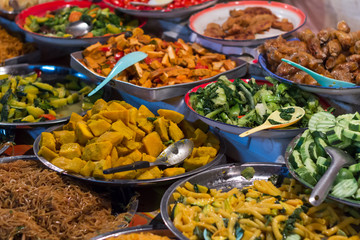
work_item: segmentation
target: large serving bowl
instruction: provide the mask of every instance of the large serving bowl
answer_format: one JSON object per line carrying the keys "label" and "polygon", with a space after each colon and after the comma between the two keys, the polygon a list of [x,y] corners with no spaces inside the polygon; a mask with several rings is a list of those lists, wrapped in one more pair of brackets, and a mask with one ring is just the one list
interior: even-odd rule
{"label": "large serving bowl", "polygon": [[[37,65],[20,64],[16,65],[12,65],[8,66],[0,67],[0,75],[4,74],[17,75],[25,75],[34,72],[40,72],[42,81],[47,83],[52,84],[63,81],[67,75],[71,75],[77,77],[82,81],[90,85],[92,81],[84,75],[70,68],[50,65]],[[69,119],[71,112],[68,113],[57,119],[38,122],[0,122],[0,128],[18,128],[41,127],[46,127],[57,124],[65,123]],[[114,95],[111,88],[104,88],[106,99],[109,100],[110,96]],[[79,104],[79,108],[71,110],[76,111],[80,114],[84,113]]]}
{"label": "large serving bowl", "polygon": [[296,84],[300,88],[304,90],[309,92],[314,93],[325,98],[326,98],[356,105],[359,105],[360,101],[360,86],[349,87],[345,88],[335,88],[312,85],[302,84],[296,83],[288,79],[279,76],[274,73],[269,69],[267,60],[265,54],[260,54],[258,60],[259,63],[267,75],[272,77],[282,82],[285,82],[291,84]]}
{"label": "large serving bowl", "polygon": [[[94,4],[90,1],[63,1],[58,1],[41,4],[28,8],[20,12],[16,17],[15,21],[18,26],[22,30],[36,41],[40,43],[44,43],[55,46],[60,47],[73,47],[73,48],[89,46],[98,42],[104,42],[113,35],[102,36],[98,37],[80,38],[67,38],[63,37],[47,36],[42,34],[36,33],[29,31],[24,27],[26,18],[31,15],[33,15],[41,17],[45,15],[47,11],[55,11],[66,7],[77,6],[81,8],[87,8]],[[95,4],[103,8],[108,8],[113,12],[115,10],[101,2]],[[139,27],[142,27],[146,22],[140,19]]]}
{"label": "large serving bowl", "polygon": [[[170,205],[175,203],[175,199],[173,198],[173,194],[178,187],[183,187],[187,181],[188,182],[205,186],[212,189],[222,190],[226,192],[234,188],[242,189],[243,187],[250,186],[256,180],[265,180],[274,175],[283,176],[287,176],[288,172],[285,166],[281,164],[272,163],[251,163],[242,165],[236,164],[229,164],[217,166],[217,167],[177,182],[171,185],[165,193],[161,201],[160,209],[162,218],[166,225],[173,233],[178,238],[182,240],[188,239],[174,225],[170,217],[171,214]],[[241,172],[248,167],[253,167],[255,171],[255,175],[250,179],[248,180],[241,176]]]}
{"label": "large serving bowl", "polygon": [[134,7],[132,8],[127,8],[123,6],[123,0],[104,0],[104,3],[126,14],[139,17],[154,18],[164,19],[185,17],[195,12],[209,7],[215,4],[218,0],[211,0],[185,7],[169,9],[152,9],[148,8],[147,10],[143,9],[139,10]]}
{"label": "large serving bowl", "polygon": [[[132,187],[146,187],[148,186],[153,187],[158,186],[169,185],[175,181],[183,178],[188,177],[201,172],[206,171],[222,162],[224,160],[225,148],[224,144],[218,136],[220,143],[220,149],[219,149],[216,157],[212,161],[207,164],[203,166],[187,172],[175,176],[158,178],[152,179],[139,180],[135,179],[112,179],[108,180],[96,179],[92,177],[85,177],[81,175],[70,173],[56,166],[38,154],[40,147],[40,142],[41,136],[38,136],[35,141],[33,146],[33,150],[35,154],[42,163],[47,167],[55,171],[64,175],[68,176],[91,183],[99,184],[100,185]],[[61,130],[63,126],[54,126],[46,130],[46,132],[52,132],[56,130]]]}
{"label": "large serving bowl", "polygon": [[[209,8],[205,9],[191,16],[189,20],[189,28],[200,37],[212,42],[229,46],[257,46],[269,39],[275,38],[282,34],[285,37],[290,35],[304,25],[306,21],[306,14],[299,9],[290,5],[282,3],[270,1],[237,1],[233,2],[221,3]],[[281,19],[284,18],[288,19],[295,26],[292,30],[287,32],[276,29],[270,28],[270,30],[263,33],[255,35],[255,39],[249,40],[236,40],[224,39],[206,36],[204,35],[204,31],[209,23],[215,23],[222,25],[229,16],[229,11],[234,9],[238,10],[247,8],[248,7],[263,7],[270,10]]]}

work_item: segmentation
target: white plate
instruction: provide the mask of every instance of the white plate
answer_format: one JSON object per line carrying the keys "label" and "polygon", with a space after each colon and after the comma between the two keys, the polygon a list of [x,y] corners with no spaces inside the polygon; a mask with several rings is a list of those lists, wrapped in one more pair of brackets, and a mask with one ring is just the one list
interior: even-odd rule
{"label": "white plate", "polygon": [[[306,15],[299,9],[290,5],[277,2],[259,1],[240,1],[238,2],[233,2],[217,4],[213,7],[206,9],[191,16],[189,22],[190,29],[203,38],[220,44],[234,46],[253,46],[262,44],[266,40],[277,37],[282,34],[285,37],[297,30],[305,24],[306,20]],[[286,18],[294,25],[294,29],[288,32],[286,32],[276,29],[271,28],[271,29],[263,34],[256,34],[255,39],[251,40],[230,40],[210,37],[203,35],[204,31],[209,23],[216,23],[221,25],[230,17],[229,10],[238,10],[247,8],[248,7],[264,7],[270,9],[280,20]]]}

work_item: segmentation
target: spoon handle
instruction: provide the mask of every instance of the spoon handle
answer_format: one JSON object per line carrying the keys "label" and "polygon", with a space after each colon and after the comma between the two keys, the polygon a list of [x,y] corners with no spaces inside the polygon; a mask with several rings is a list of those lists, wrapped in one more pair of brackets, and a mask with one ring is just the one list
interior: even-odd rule
{"label": "spoon handle", "polygon": [[325,173],[314,187],[311,194],[309,198],[309,201],[312,205],[317,206],[321,204],[325,199],[327,196],[336,177],[339,171],[346,163],[345,161],[338,160],[334,160],[334,158],[344,157],[334,154],[331,149],[332,148],[326,147],[325,149],[327,153],[331,156],[332,160],[330,167],[329,167]]}
{"label": "spoon handle", "polygon": [[251,129],[239,135],[241,137],[245,137],[256,132],[266,129],[276,126],[274,125],[268,124],[267,122],[261,125]]}
{"label": "spoon handle", "polygon": [[132,164],[120,166],[103,170],[104,175],[105,174],[109,174],[113,173],[126,171],[139,169],[151,167],[150,162],[146,161],[137,161]]}

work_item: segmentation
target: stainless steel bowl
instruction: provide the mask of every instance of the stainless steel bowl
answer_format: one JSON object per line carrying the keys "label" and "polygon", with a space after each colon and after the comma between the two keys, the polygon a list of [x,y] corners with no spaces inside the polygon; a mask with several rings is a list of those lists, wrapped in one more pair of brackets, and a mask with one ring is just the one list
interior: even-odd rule
{"label": "stainless steel bowl", "polygon": [[165,228],[156,228],[155,226],[149,225],[142,225],[140,226],[132,227],[103,234],[100,235],[91,239],[92,240],[104,240],[108,239],[112,237],[116,237],[133,233],[151,233],[160,236],[164,236],[168,237],[172,239],[176,239],[174,235],[169,229]]}
{"label": "stainless steel bowl", "polygon": [[[221,165],[209,170],[176,182],[170,186],[163,196],[161,201],[160,208],[162,218],[166,225],[176,237],[182,240],[187,240],[188,238],[183,235],[174,225],[170,217],[170,204],[175,203],[173,196],[173,194],[178,187],[183,187],[186,182],[203,185],[209,188],[227,191],[231,190],[233,188],[242,188],[253,184],[254,180],[263,179],[267,179],[274,175],[285,176],[289,175],[287,169],[284,164],[270,163],[249,163],[247,164],[231,164]],[[252,179],[248,180],[241,176],[241,172],[247,167],[253,167],[255,170],[255,174]]]}
{"label": "stainless steel bowl", "polygon": [[[219,164],[225,157],[225,146],[223,142],[219,136],[218,137],[220,140],[220,148],[216,157],[209,163],[204,166],[198,168],[180,175],[173,176],[169,177],[165,177],[153,179],[142,180],[126,179],[116,179],[104,180],[96,179],[92,177],[86,177],[76,174],[69,173],[62,169],[54,165],[48,161],[44,158],[38,155],[41,136],[40,134],[36,139],[33,145],[33,150],[35,154],[42,163],[47,167],[55,171],[64,175],[69,176],[81,180],[97,184],[118,186],[139,187],[149,186],[153,187],[158,186],[169,185],[175,181],[207,170]],[[46,130],[46,132],[50,132],[62,129],[63,124],[60,126],[53,126]]]}
{"label": "stainless steel bowl", "polygon": [[[292,177],[299,181],[302,184],[307,187],[311,189],[313,189],[313,186],[309,184],[298,176],[295,172],[295,170],[292,165],[289,161],[289,159],[302,134],[300,134],[293,138],[292,140],[289,144],[286,149],[285,156],[285,162],[290,174],[292,175]],[[353,200],[351,199],[339,198],[329,194],[328,197],[329,198],[341,203],[352,206],[360,208],[360,201]]]}

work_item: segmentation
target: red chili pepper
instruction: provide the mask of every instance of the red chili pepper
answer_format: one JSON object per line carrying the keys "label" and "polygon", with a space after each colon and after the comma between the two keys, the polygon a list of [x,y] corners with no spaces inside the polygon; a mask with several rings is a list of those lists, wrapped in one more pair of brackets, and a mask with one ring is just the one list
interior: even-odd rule
{"label": "red chili pepper", "polygon": [[239,115],[238,117],[239,119],[245,116],[246,115]]}
{"label": "red chili pepper", "polygon": [[43,114],[39,116],[41,117],[39,118],[44,118],[48,120],[55,120],[56,118],[54,115],[50,114]]}
{"label": "red chili pepper", "polygon": [[115,53],[114,56],[115,60],[117,61],[124,56],[124,52],[122,51]]}
{"label": "red chili pepper", "polygon": [[145,63],[149,65],[154,59],[152,59],[148,57],[147,57],[144,59]]}
{"label": "red chili pepper", "polygon": [[96,69],[96,72],[99,74],[103,73],[102,72],[102,70],[100,69]]}
{"label": "red chili pepper", "polygon": [[197,63],[195,67],[197,69],[208,69],[208,66],[203,65],[199,63]]}
{"label": "red chili pepper", "polygon": [[40,69],[36,69],[34,70],[37,75],[38,78],[41,77],[42,71]]}
{"label": "red chili pepper", "polygon": [[102,46],[101,51],[105,52],[110,51],[111,48],[108,46],[107,47],[103,47]]}

